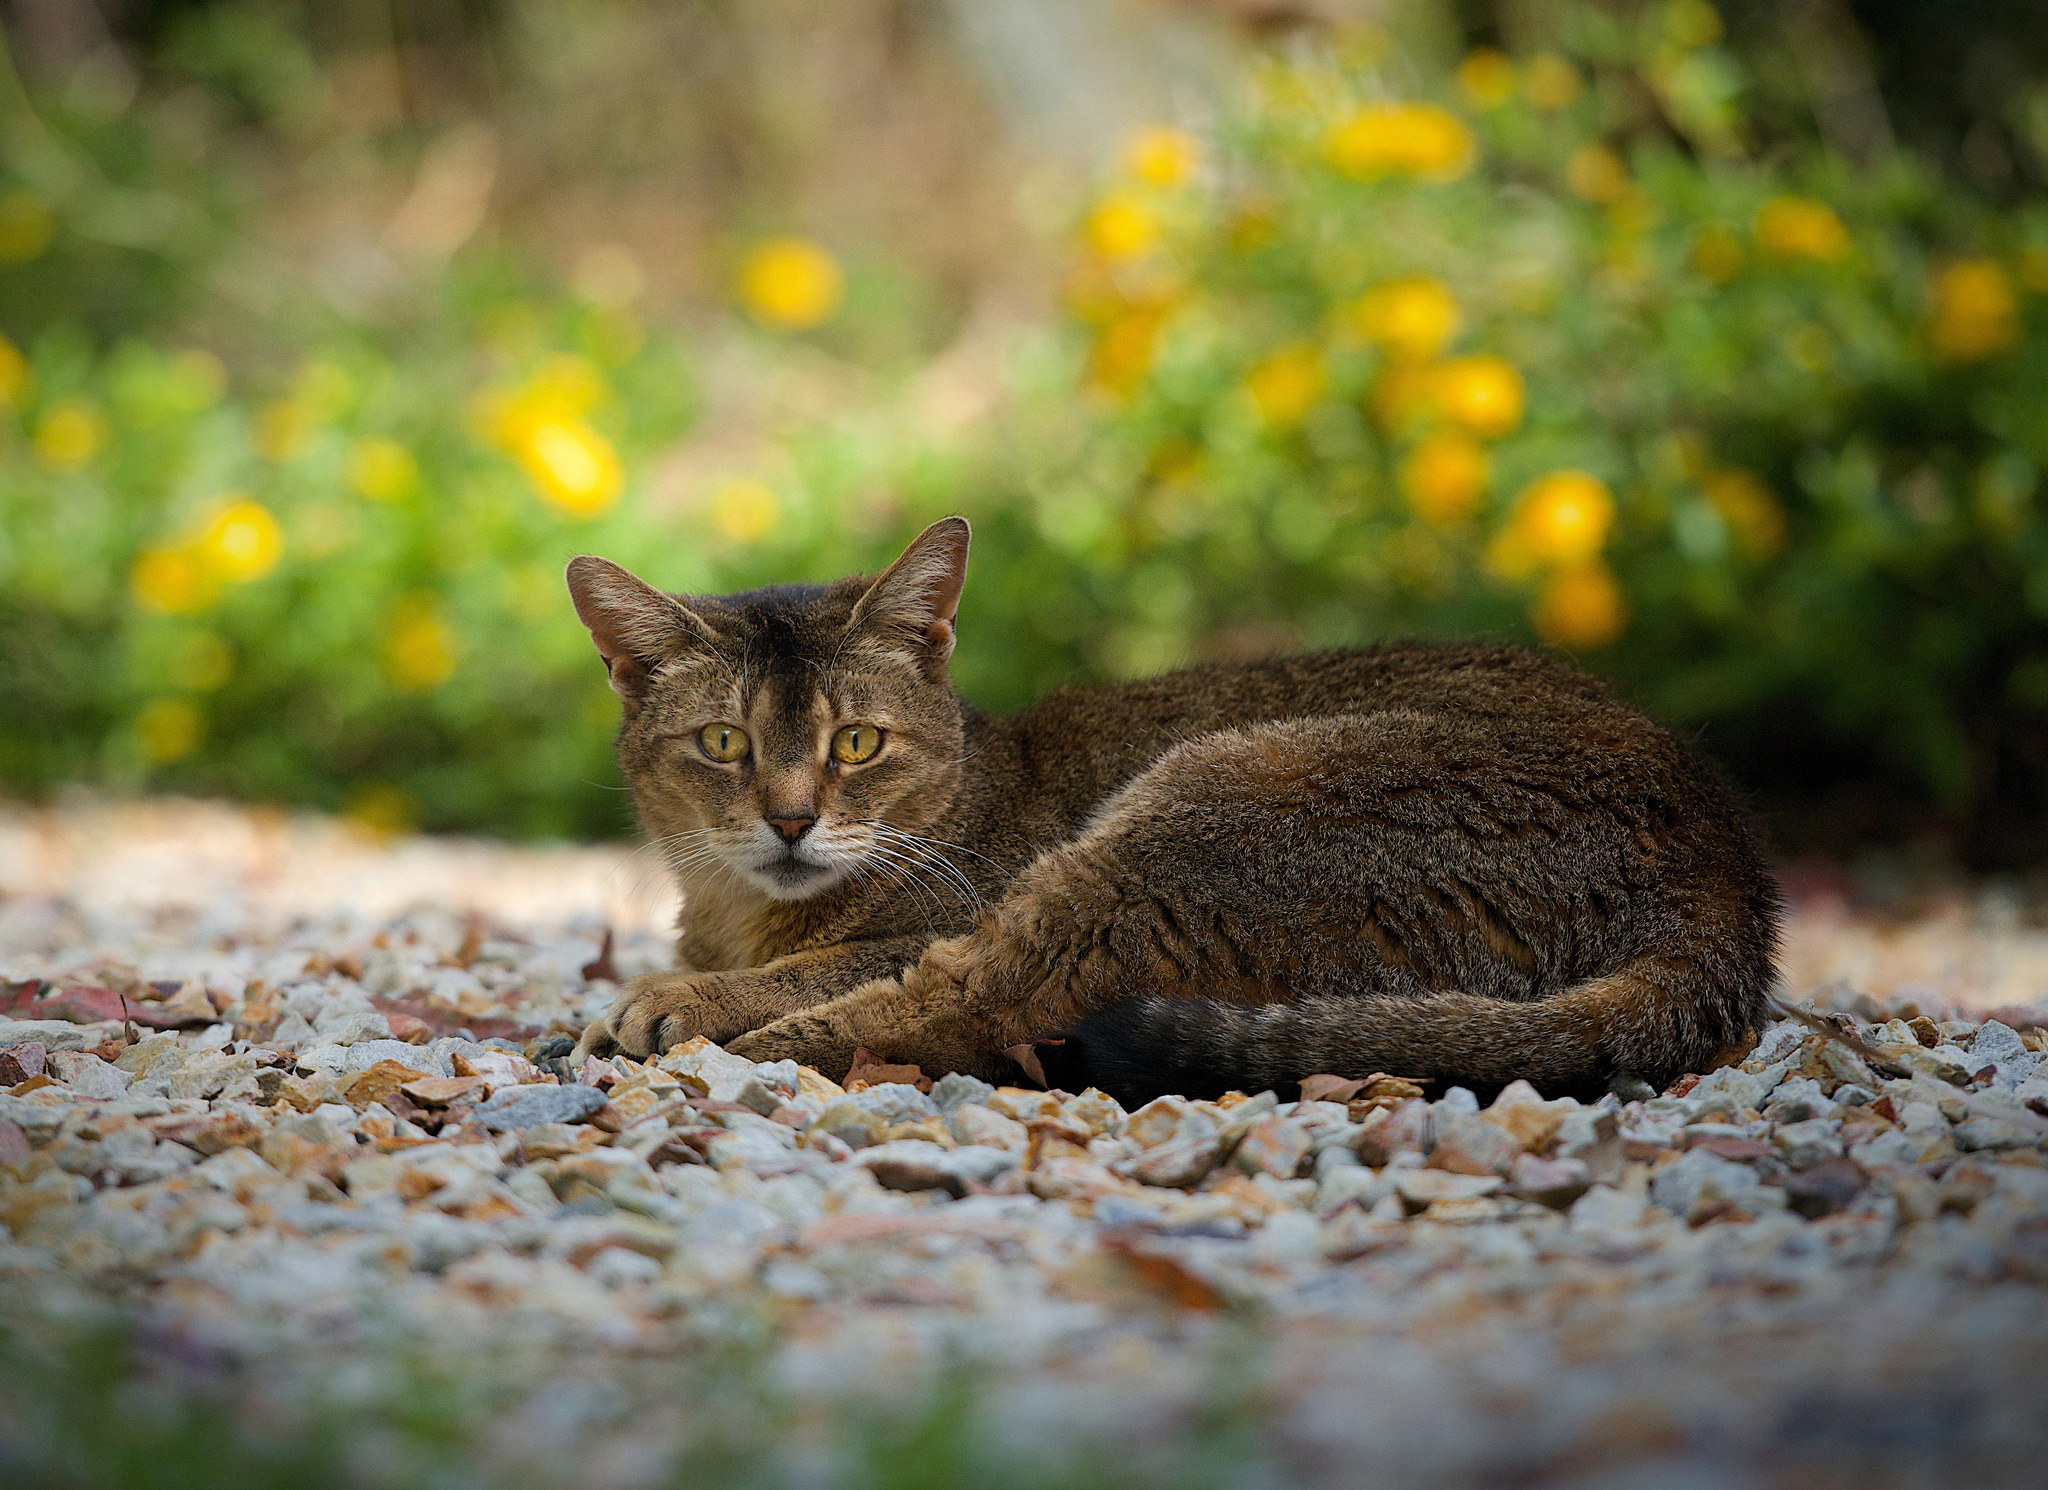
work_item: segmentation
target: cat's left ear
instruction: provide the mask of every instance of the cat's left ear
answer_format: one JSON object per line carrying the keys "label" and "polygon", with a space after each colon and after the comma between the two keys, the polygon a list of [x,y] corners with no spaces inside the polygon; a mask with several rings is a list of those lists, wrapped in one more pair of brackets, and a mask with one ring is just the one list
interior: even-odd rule
{"label": "cat's left ear", "polygon": [[887,628],[918,648],[918,663],[934,674],[942,673],[954,647],[956,610],[964,585],[971,532],[967,519],[955,515],[934,523],[909,544],[896,561],[876,579],[855,607],[850,628],[874,625]]}

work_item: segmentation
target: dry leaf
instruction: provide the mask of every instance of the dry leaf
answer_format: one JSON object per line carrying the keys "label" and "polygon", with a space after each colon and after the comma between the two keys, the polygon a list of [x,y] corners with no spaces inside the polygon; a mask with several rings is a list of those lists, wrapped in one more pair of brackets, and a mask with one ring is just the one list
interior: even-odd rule
{"label": "dry leaf", "polygon": [[585,982],[601,979],[621,984],[624,980],[612,959],[614,944],[614,932],[607,926],[603,933],[601,948],[597,958],[581,967],[580,972]]}
{"label": "dry leaf", "polygon": [[1050,1083],[1036,1052],[1038,1046],[1058,1046],[1065,1042],[1059,1039],[1044,1039],[1022,1043],[1007,1048],[1001,1053],[1019,1066],[1026,1076],[1037,1083],[1041,1089],[1050,1089]]}
{"label": "dry leaf", "polygon": [[1347,1102],[1366,1085],[1366,1079],[1347,1079],[1328,1074],[1316,1074],[1301,1079],[1299,1083],[1302,1101],[1320,1101]]}
{"label": "dry leaf", "polygon": [[921,1092],[930,1092],[932,1081],[915,1064],[889,1064],[864,1046],[856,1049],[852,1065],[842,1085],[850,1092],[865,1086],[895,1083],[910,1084]]}

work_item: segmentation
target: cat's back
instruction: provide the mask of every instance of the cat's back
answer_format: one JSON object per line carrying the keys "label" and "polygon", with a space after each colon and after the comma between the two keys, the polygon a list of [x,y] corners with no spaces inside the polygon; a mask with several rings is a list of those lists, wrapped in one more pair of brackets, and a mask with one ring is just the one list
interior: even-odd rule
{"label": "cat's back", "polygon": [[1061,689],[1010,719],[976,721],[987,747],[971,772],[970,795],[988,810],[1015,812],[1024,804],[1052,824],[1079,825],[1102,801],[1175,746],[1215,732],[1276,721],[1406,710],[1459,717],[1478,729],[1503,728],[1518,733],[1600,728],[1662,735],[1650,721],[1613,698],[1602,682],[1557,657],[1513,646],[1395,642],[1366,648],[1329,650],[1197,667],[1119,684]]}

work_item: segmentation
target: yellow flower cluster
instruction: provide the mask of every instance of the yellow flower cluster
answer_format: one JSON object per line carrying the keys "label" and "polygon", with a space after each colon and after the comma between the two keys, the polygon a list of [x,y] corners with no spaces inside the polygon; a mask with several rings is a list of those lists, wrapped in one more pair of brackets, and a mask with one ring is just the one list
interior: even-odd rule
{"label": "yellow flower cluster", "polygon": [[444,682],[455,670],[458,650],[455,634],[442,614],[438,598],[422,591],[398,599],[389,615],[380,656],[385,674],[394,687],[406,692],[425,692]]}
{"label": "yellow flower cluster", "polygon": [[823,247],[808,239],[792,236],[773,239],[756,246],[745,258],[739,276],[739,299],[756,321],[779,330],[806,330],[825,323],[837,312],[844,298],[844,276],[837,262]]}
{"label": "yellow flower cluster", "polygon": [[1261,418],[1270,425],[1283,426],[1299,422],[1321,398],[1327,387],[1327,370],[1321,349],[1309,344],[1297,344],[1277,351],[1253,366],[1245,377],[1245,388]]}
{"label": "yellow flower cluster", "polygon": [[38,460],[47,468],[59,471],[76,470],[88,464],[107,443],[109,432],[105,415],[89,400],[74,397],[57,401],[41,414],[33,435],[33,446]]}
{"label": "yellow flower cluster", "polygon": [[1089,353],[1087,376],[1091,384],[1119,398],[1133,393],[1152,368],[1159,330],[1181,295],[1179,279],[1159,256],[1171,193],[1192,183],[1201,160],[1201,146],[1191,133],[1168,126],[1150,126],[1134,132],[1126,142],[1121,165],[1127,181],[1098,198],[1078,226],[1084,257],[1068,292],[1076,316],[1097,327]]}
{"label": "yellow flower cluster", "polygon": [[1184,185],[1192,178],[1200,160],[1200,148],[1194,137],[1184,130],[1165,126],[1152,126],[1137,130],[1126,143],[1125,168],[1133,178],[1149,186],[1167,188]]}
{"label": "yellow flower cluster", "polygon": [[1560,470],[1539,478],[1522,491],[1508,520],[1488,549],[1488,567],[1507,578],[1522,578],[1543,569],[1549,571],[1530,611],[1539,636],[1549,644],[1571,648],[1594,648],[1612,641],[1626,628],[1629,612],[1618,582],[1600,557],[1616,513],[1613,495],[1605,483],[1583,470]]}
{"label": "yellow flower cluster", "polygon": [[1834,210],[1822,202],[1794,196],[1780,196],[1770,201],[1758,212],[1755,224],[1756,243],[1768,254],[1782,260],[1808,260],[1831,263],[1847,256],[1852,246],[1847,230]]}
{"label": "yellow flower cluster", "polygon": [[1439,105],[1414,102],[1374,102],[1355,109],[1329,131],[1324,143],[1325,155],[1332,166],[1347,175],[1368,180],[1393,175],[1407,175],[1441,182],[1455,179],[1470,170],[1474,154],[1473,136],[1463,122]]}
{"label": "yellow flower cluster", "polygon": [[275,517],[261,504],[240,495],[222,500],[201,523],[179,540],[146,548],[131,569],[131,592],[142,607],[163,615],[203,612],[215,602],[224,583],[248,583],[269,574],[281,560],[286,542]]}
{"label": "yellow flower cluster", "polygon": [[1941,268],[1932,281],[1931,340],[1936,353],[1948,361],[1980,360],[2011,348],[2019,339],[2018,304],[2012,281],[2003,267],[1994,261],[1981,259],[1956,262]]}
{"label": "yellow flower cluster", "polygon": [[753,543],[767,533],[779,515],[780,505],[775,493],[765,482],[751,478],[736,478],[726,482],[717,489],[710,504],[710,515],[713,526],[726,537],[740,543]]}
{"label": "yellow flower cluster", "polygon": [[1755,558],[1770,558],[1784,546],[1787,522],[1782,508],[1768,486],[1752,472],[1740,469],[1726,469],[1710,473],[1701,484],[1705,496],[1724,520],[1740,548]]}
{"label": "yellow flower cluster", "polygon": [[1497,48],[1479,48],[1467,54],[1457,69],[1457,83],[1467,99],[1477,107],[1488,110],[1503,106],[1513,98],[1518,84],[1517,70],[1513,61]]}
{"label": "yellow flower cluster", "polygon": [[48,247],[54,236],[55,220],[47,205],[26,190],[16,190],[0,198],[0,263],[19,263],[39,258]]}
{"label": "yellow flower cluster", "polygon": [[203,719],[194,705],[184,699],[164,698],[149,702],[137,715],[133,726],[136,742],[146,760],[153,765],[169,764],[192,753],[201,742],[204,732]]}
{"label": "yellow flower cluster", "polygon": [[1446,286],[1431,277],[1415,277],[1386,281],[1369,291],[1350,307],[1349,321],[1361,336],[1384,347],[1392,356],[1409,361],[1425,361],[1438,355],[1459,329],[1461,315],[1457,303]]}
{"label": "yellow flower cluster", "polygon": [[0,406],[20,406],[32,384],[32,374],[27,361],[15,345],[4,336],[0,334]]}
{"label": "yellow flower cluster", "polygon": [[348,468],[348,480],[351,487],[361,495],[374,501],[395,502],[412,495],[418,486],[420,473],[416,459],[408,448],[399,442],[385,438],[370,438],[359,443],[352,453]]}
{"label": "yellow flower cluster", "polygon": [[585,358],[564,355],[551,358],[534,378],[512,393],[492,393],[480,398],[471,413],[482,438],[512,454],[544,499],[571,517],[588,518],[607,510],[623,491],[623,469],[613,445],[587,421],[586,414],[606,396],[606,389],[594,366]]}

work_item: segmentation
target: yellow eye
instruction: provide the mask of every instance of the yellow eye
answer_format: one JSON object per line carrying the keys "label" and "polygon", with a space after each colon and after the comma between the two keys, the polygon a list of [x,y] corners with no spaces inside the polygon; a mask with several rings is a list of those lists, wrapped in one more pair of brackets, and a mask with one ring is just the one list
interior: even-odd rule
{"label": "yellow eye", "polygon": [[708,758],[721,763],[733,763],[741,760],[747,755],[750,744],[748,735],[741,728],[729,724],[715,723],[700,729],[697,737],[700,748]]}
{"label": "yellow eye", "polygon": [[845,764],[860,764],[870,760],[877,754],[883,742],[884,732],[877,727],[865,724],[856,724],[844,727],[837,731],[832,740],[831,751],[835,759]]}

